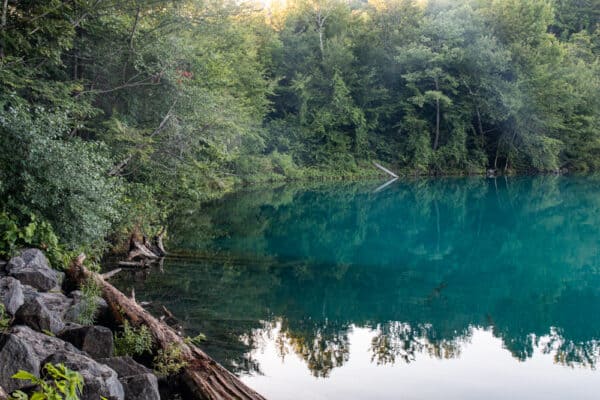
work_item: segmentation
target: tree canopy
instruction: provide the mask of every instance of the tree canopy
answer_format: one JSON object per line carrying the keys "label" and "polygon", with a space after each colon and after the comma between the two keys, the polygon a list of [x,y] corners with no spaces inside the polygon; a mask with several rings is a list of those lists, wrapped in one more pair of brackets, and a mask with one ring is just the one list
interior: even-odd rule
{"label": "tree canopy", "polygon": [[273,6],[224,0],[206,2],[199,0],[3,0],[0,23],[0,190],[4,211],[25,222],[34,215],[50,222],[68,246],[98,242],[113,232],[161,224],[181,201],[199,202],[238,183],[372,174],[371,161],[378,160],[409,174],[443,174],[480,173],[490,168],[508,172],[544,172],[562,168],[583,172],[600,168],[600,4],[598,0],[462,0],[458,2],[402,0],[301,0]]}

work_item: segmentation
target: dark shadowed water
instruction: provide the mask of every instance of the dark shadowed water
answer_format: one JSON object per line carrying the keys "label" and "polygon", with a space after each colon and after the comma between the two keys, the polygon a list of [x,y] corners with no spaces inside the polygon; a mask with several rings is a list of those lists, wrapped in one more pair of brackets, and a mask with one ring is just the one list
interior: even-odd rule
{"label": "dark shadowed water", "polygon": [[204,349],[270,399],[598,399],[600,395],[600,372],[595,370],[600,358],[600,179],[589,177],[545,177],[530,178],[420,180],[395,183],[375,193],[378,183],[332,184],[307,187],[289,186],[236,193],[212,205],[185,212],[172,224],[170,246],[177,254],[165,260],[163,268],[123,278],[119,285],[124,288],[135,285],[138,299],[151,300],[156,309],[163,304],[183,322],[190,337],[201,331],[208,337]]}

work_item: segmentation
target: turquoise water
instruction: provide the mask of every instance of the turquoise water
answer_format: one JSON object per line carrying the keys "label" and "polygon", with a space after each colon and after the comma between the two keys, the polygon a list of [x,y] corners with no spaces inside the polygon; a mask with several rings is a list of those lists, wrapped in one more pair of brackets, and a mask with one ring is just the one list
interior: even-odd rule
{"label": "turquoise water", "polygon": [[398,181],[378,191],[379,182],[316,185],[307,187],[288,186],[239,192],[208,206],[189,210],[172,222],[170,247],[176,251],[163,265],[118,283],[124,288],[135,285],[137,298],[152,301],[156,310],[163,304],[178,317],[190,336],[202,331],[208,338],[203,348],[267,397],[274,399],[566,399],[597,399],[600,394],[600,374],[596,369],[600,354],[600,179],[589,177],[484,178]]}

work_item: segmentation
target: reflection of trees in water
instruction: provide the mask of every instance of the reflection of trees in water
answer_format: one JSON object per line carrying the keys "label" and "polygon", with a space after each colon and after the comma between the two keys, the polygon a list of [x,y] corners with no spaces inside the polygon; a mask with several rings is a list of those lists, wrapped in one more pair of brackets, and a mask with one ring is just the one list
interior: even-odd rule
{"label": "reflection of trees in water", "polygon": [[278,350],[282,359],[291,350],[306,362],[308,368],[315,377],[327,377],[334,368],[343,366],[349,359],[350,349],[347,325],[340,325],[326,321],[322,323],[316,323],[309,320],[293,321],[291,326],[287,319],[281,319],[278,341]]}
{"label": "reflection of trees in water", "polygon": [[371,360],[375,362],[379,365],[386,364],[393,364],[399,361],[409,363],[415,360],[418,354],[425,353],[432,357],[443,359],[449,359],[459,357],[461,350],[461,344],[468,340],[468,334],[449,339],[441,339],[437,338],[433,327],[428,324],[413,327],[409,324],[400,322],[389,322],[378,326],[376,333],[371,342],[371,349],[372,355]]}
{"label": "reflection of trees in water", "polygon": [[315,376],[324,376],[347,360],[349,326],[378,327],[372,345],[374,362],[387,363],[412,360],[421,351],[442,358],[458,356],[462,342],[469,339],[471,326],[489,327],[516,359],[526,360],[553,326],[561,327],[548,351],[555,351],[557,363],[595,367],[598,361],[599,322],[596,318],[600,296],[600,255],[599,251],[600,198],[597,179],[546,177],[531,179],[455,179],[431,181],[400,182],[375,195],[363,184],[324,185],[310,188],[288,187],[237,194],[219,203],[218,207],[184,215],[171,232],[177,247],[201,254],[205,258],[167,261],[164,276],[149,275],[148,284],[135,290],[163,302],[190,327],[191,333],[204,332],[209,338],[206,349],[234,372],[259,371],[250,353],[262,340],[250,332],[263,329],[262,321],[284,320],[280,341],[292,341],[294,350],[308,363]]}
{"label": "reflection of trees in water", "polygon": [[[410,363],[416,360],[418,355],[425,355],[438,359],[452,359],[460,357],[463,347],[470,343],[474,328],[470,327],[465,331],[447,338],[439,336],[434,326],[425,323],[414,327],[407,323],[399,322],[388,322],[377,326],[373,331],[370,349],[371,361],[379,365],[402,363]],[[328,377],[333,369],[342,366],[349,360],[350,352],[349,332],[352,328],[348,326],[337,327],[329,322],[323,325],[311,323],[305,325],[299,330],[291,330],[286,321],[279,319],[277,323],[265,327],[265,331],[278,331],[275,339],[279,356],[284,358],[292,351],[306,362],[308,368],[315,377]],[[526,335],[520,345],[512,349],[506,345],[511,343],[513,339],[500,337],[505,347],[515,359],[523,362],[532,357],[536,348],[540,353],[553,355],[554,362],[561,365],[594,369],[600,360],[600,340],[594,340],[581,343],[565,340],[556,329],[551,329],[549,334],[538,337],[534,335]]]}
{"label": "reflection of trees in water", "polygon": [[592,340],[585,342],[576,343],[572,341],[564,339],[560,334],[558,329],[552,328],[549,335],[537,339],[536,344],[544,354],[554,354],[554,361],[558,364],[573,367],[586,367],[594,370],[600,360],[600,340]]}

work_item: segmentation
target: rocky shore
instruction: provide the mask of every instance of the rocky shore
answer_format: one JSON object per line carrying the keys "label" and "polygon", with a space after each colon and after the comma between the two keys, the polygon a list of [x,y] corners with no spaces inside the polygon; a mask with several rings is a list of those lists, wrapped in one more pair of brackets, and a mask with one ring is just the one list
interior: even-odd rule
{"label": "rocky shore", "polygon": [[[0,300],[10,321],[10,326],[0,336],[0,399],[5,399],[7,395],[18,389],[25,390],[32,386],[29,382],[11,378],[20,370],[27,371],[39,377],[44,365],[63,363],[67,368],[80,373],[85,382],[81,400],[97,400],[103,397],[113,400],[160,399],[158,379],[152,371],[129,357],[115,357],[113,332],[108,326],[79,324],[81,314],[87,306],[85,298],[79,290],[68,290],[69,283],[65,281],[65,274],[51,268],[43,252],[37,249],[27,249],[8,261],[0,261]],[[107,303],[100,297],[94,301],[98,307],[96,322],[110,321]]]}

